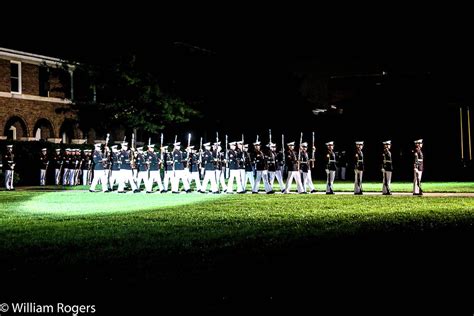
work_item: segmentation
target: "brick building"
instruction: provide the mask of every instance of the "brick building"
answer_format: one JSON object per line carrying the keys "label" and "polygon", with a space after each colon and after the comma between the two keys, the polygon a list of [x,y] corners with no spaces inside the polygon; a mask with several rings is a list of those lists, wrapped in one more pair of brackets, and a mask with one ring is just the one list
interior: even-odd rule
{"label": "brick building", "polygon": [[81,143],[85,142],[82,131],[78,128],[77,113],[71,106],[74,101],[74,65],[67,64],[60,59],[7,49],[0,47],[0,139],[36,141],[34,140],[43,140],[58,143]]}

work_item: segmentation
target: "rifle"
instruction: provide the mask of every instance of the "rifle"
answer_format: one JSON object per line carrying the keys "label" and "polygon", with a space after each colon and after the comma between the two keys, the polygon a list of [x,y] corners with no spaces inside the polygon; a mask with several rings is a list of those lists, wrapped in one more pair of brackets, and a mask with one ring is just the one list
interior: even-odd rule
{"label": "rifle", "polygon": [[284,134],[282,134],[282,146],[281,150],[284,155],[285,144],[284,146]]}
{"label": "rifle", "polygon": [[151,144],[151,137],[149,137],[148,144],[149,147]]}
{"label": "rifle", "polygon": [[164,155],[163,154],[163,137],[164,137],[163,133],[161,133],[160,142],[160,159],[163,164]]}
{"label": "rifle", "polygon": [[199,151],[199,167],[198,169],[200,170],[202,166],[202,142],[203,140],[201,136],[200,140]]}
{"label": "rifle", "polygon": [[315,144],[315,134],[316,133],[312,132],[312,147],[311,168],[314,168],[315,166],[315,149],[316,151]]}
{"label": "rifle", "polygon": [[228,146],[228,135],[226,135],[225,138],[225,171],[225,177],[228,179],[230,176],[230,172],[228,162],[229,157],[228,152],[229,151]]}
{"label": "rifle", "polygon": [[244,169],[245,167],[245,159],[244,144],[245,146],[244,141],[244,134],[242,134],[242,158]]}
{"label": "rifle", "polygon": [[271,129],[269,129],[269,142],[271,145],[272,141],[272,136]]}
{"label": "rifle", "polygon": [[303,136],[303,132],[301,132],[300,137],[299,148],[298,157],[298,161],[297,163],[298,167],[298,171],[300,170],[301,154],[301,148],[302,150],[301,145]]}
{"label": "rifle", "polygon": [[130,164],[132,169],[134,169],[136,168],[135,153],[135,135],[136,134],[132,133],[131,145],[130,150]]}

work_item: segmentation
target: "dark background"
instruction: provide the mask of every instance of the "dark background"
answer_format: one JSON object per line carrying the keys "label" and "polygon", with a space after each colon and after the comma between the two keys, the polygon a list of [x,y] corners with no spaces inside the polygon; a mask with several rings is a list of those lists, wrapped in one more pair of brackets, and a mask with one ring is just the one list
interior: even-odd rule
{"label": "dark background", "polygon": [[[472,161],[461,161],[459,134],[459,106],[470,106],[473,98],[472,79],[473,65],[469,31],[472,27],[462,8],[430,7],[346,7],[332,8],[259,6],[242,4],[228,7],[212,6],[186,6],[178,8],[162,7],[158,10],[147,6],[105,7],[84,4],[71,9],[53,6],[46,12],[40,8],[36,15],[29,16],[28,24],[35,27],[27,32],[11,32],[0,38],[0,46],[88,63],[108,63],[130,55],[136,55],[140,66],[155,73],[165,91],[179,95],[192,104],[201,114],[189,123],[168,127],[164,133],[170,142],[176,133],[183,141],[191,131],[195,142],[203,135],[205,141],[214,141],[216,131],[236,141],[244,132],[246,142],[254,141],[257,134],[264,143],[268,142],[268,129],[272,129],[274,142],[281,143],[281,134],[285,134],[285,141],[299,141],[300,132],[304,132],[304,141],[311,142],[311,131],[315,132],[320,161],[327,141],[335,140],[335,150],[353,153],[355,140],[365,140],[368,178],[379,178],[381,141],[392,139],[396,172],[395,179],[410,179],[411,150],[415,139],[424,138],[427,168],[426,179],[451,180],[472,179]],[[314,108],[324,108],[334,104],[338,109],[317,115],[311,114]],[[5,24],[21,23],[12,14],[4,20]],[[324,177],[323,165],[316,167],[316,178]],[[321,83],[326,87],[321,98],[315,98]]]}

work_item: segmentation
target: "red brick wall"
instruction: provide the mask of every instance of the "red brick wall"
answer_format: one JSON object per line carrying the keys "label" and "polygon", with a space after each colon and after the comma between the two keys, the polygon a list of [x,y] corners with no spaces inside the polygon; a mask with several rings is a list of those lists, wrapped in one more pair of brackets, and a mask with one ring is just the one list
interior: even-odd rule
{"label": "red brick wall", "polygon": [[69,74],[65,71],[62,69],[53,68],[51,69],[50,70],[50,76],[49,80],[50,88],[50,92],[49,96],[51,97],[62,98],[66,98],[69,94],[70,93],[66,93],[67,89],[69,88],[67,82]]}
{"label": "red brick wall", "polygon": [[0,92],[9,92],[11,91],[10,72],[10,61],[8,60],[0,59]]}
{"label": "red brick wall", "polygon": [[28,94],[38,96],[39,94],[39,66],[31,64],[23,63],[22,64],[22,93],[24,94]]}
{"label": "red brick wall", "polygon": [[39,119],[46,119],[52,123],[55,137],[60,137],[59,132],[61,126],[65,119],[71,118],[75,120],[76,116],[75,112],[56,113],[56,109],[61,108],[67,109],[71,107],[67,104],[29,100],[24,100],[16,98],[4,97],[0,97],[0,135],[4,135],[5,125],[10,117],[15,116],[21,117],[27,127],[28,137],[34,137],[34,129],[35,125]]}

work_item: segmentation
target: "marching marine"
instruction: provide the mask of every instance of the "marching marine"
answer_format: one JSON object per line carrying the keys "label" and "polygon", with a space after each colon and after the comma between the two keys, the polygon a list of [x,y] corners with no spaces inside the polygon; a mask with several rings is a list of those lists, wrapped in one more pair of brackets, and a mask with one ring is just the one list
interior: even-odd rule
{"label": "marching marine", "polygon": [[5,186],[7,190],[14,190],[13,179],[14,181],[14,170],[15,166],[13,149],[13,145],[6,145],[7,149],[6,153],[2,156],[2,168],[4,175],[5,182]]}
{"label": "marching marine", "polygon": [[174,142],[174,149],[172,153],[173,161],[173,172],[172,189],[172,193],[179,193],[179,185],[180,179],[183,183],[186,193],[191,192],[189,187],[189,183],[186,174],[185,169],[184,171],[186,160],[186,153],[183,153],[180,149],[180,142]]}
{"label": "marching marine", "polygon": [[383,178],[383,187],[382,191],[383,195],[392,195],[391,188],[391,181],[393,168],[391,152],[390,151],[391,145],[391,141],[389,140],[383,142],[384,148],[382,156],[383,158],[382,168]]}
{"label": "marching marine", "polygon": [[64,162],[63,157],[61,154],[61,150],[60,148],[56,148],[55,150],[55,154],[53,156],[53,162],[55,170],[55,185],[60,185],[61,183],[61,173],[63,165]]}
{"label": "marching marine", "polygon": [[355,174],[354,189],[354,194],[357,195],[362,195],[363,193],[362,186],[362,182],[364,167],[364,156],[362,151],[364,143],[363,141],[357,141],[355,142],[356,146],[356,150],[354,160],[354,170]]}
{"label": "marching marine", "polygon": [[47,152],[47,148],[42,148],[40,156],[40,186],[45,186],[46,182],[47,173],[47,169],[49,164],[49,158]]}
{"label": "marching marine", "polygon": [[237,142],[231,142],[229,143],[230,149],[227,151],[228,163],[230,171],[230,175],[228,180],[227,189],[227,193],[233,193],[233,185],[234,177],[236,182],[237,188],[237,193],[241,193],[243,192],[241,183],[241,179],[240,176],[241,176],[238,156],[237,155],[236,146]]}
{"label": "marching marine", "polygon": [[414,182],[413,195],[423,195],[423,192],[421,188],[421,181],[423,170],[423,153],[421,149],[422,149],[423,145],[423,139],[419,139],[419,140],[414,141],[415,145],[415,148],[413,152],[414,154]]}
{"label": "marching marine", "polygon": [[310,166],[309,164],[311,161],[308,154],[307,150],[308,144],[307,142],[303,142],[300,147],[301,154],[300,167],[300,172],[302,173],[303,179],[303,192],[306,193],[309,189],[310,193],[316,193],[316,191],[314,187],[312,179]]}
{"label": "marching marine", "polygon": [[336,170],[336,156],[333,150],[334,146],[334,143],[335,142],[331,141],[326,143],[327,148],[326,161],[326,168],[325,170],[327,174],[327,179],[326,194],[334,194],[334,191],[333,186]]}
{"label": "marching marine", "polygon": [[211,149],[211,142],[206,142],[208,143],[203,144],[204,148],[204,152],[202,154],[202,162],[204,166],[204,177],[202,183],[201,189],[201,193],[205,193],[207,189],[208,182],[210,182],[211,188],[212,193],[218,194],[218,190],[216,180],[215,162],[215,158]]}
{"label": "marching marine", "polygon": [[285,193],[289,193],[290,192],[293,179],[295,179],[297,186],[298,193],[303,193],[303,188],[299,171],[299,166],[297,155],[294,150],[295,142],[291,142],[287,143],[288,149],[285,156],[285,162],[288,169],[288,175],[286,184]]}

